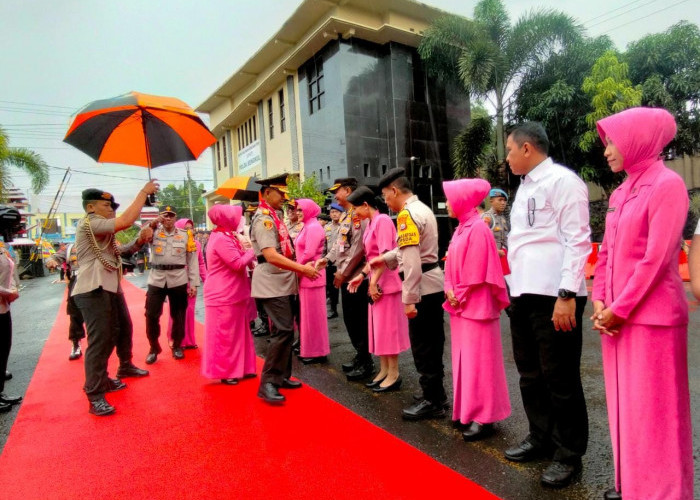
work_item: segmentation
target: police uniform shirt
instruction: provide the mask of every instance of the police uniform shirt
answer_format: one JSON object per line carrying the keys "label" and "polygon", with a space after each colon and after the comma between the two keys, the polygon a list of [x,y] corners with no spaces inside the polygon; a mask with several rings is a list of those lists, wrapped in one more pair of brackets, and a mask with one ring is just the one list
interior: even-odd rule
{"label": "police uniform shirt", "polygon": [[67,263],[70,271],[74,273],[78,270],[77,256],[76,251],[76,247],[74,244],[70,244],[65,248],[57,251],[48,259],[56,261],[59,264]]}
{"label": "police uniform shirt", "polygon": [[[72,296],[89,292],[101,287],[106,291],[113,293],[121,292],[119,262],[114,249],[113,241],[115,230],[115,219],[108,219],[96,214],[89,214],[80,221],[76,231],[76,241],[74,246],[76,251],[77,259],[81,266],[76,283],[72,292]],[[85,220],[89,222],[98,250],[105,261],[117,269],[108,268],[98,259],[85,226]]]}
{"label": "police uniform shirt", "polygon": [[398,266],[403,273],[402,300],[403,304],[417,304],[422,296],[444,291],[444,277],[442,269],[438,266],[424,273],[421,268],[421,264],[438,263],[438,236],[437,221],[434,214],[430,208],[419,200],[417,196],[413,195],[409,198],[397,217],[397,241],[398,247],[385,255],[385,260],[389,268],[393,269]]}
{"label": "police uniform shirt", "polygon": [[179,269],[163,270],[151,267],[147,284],[161,288],[171,288],[187,284],[191,287],[198,287],[200,283],[196,251],[187,251],[189,235],[186,230],[175,227],[171,233],[167,233],[161,224],[154,232],[151,245],[152,247],[151,266],[164,265],[184,265],[185,267]]}
{"label": "police uniform shirt", "polygon": [[489,218],[490,220],[490,227],[493,233],[497,246],[499,250],[507,248],[507,240],[509,232],[509,226],[508,221],[505,215],[496,213],[494,209],[492,208],[481,215],[482,220]]}
{"label": "police uniform shirt", "polygon": [[340,224],[332,221],[327,223],[324,227],[326,239],[326,253],[330,252],[330,251],[337,240],[339,234]]}
{"label": "police uniform shirt", "polygon": [[359,271],[360,267],[364,265],[365,259],[364,249],[362,241],[362,236],[368,222],[367,220],[361,220],[354,212],[354,208],[350,208],[341,217],[339,221],[338,234],[336,241],[331,250],[327,256],[328,260],[334,263],[338,271],[347,279],[351,279]]}
{"label": "police uniform shirt", "polygon": [[[13,262],[7,249],[4,242],[0,241],[0,290],[4,293],[9,293],[14,289],[18,289],[17,277],[15,272],[16,268],[13,264]],[[4,314],[10,311],[10,304],[4,297],[0,296],[0,314]]]}
{"label": "police uniform shirt", "polygon": [[[282,269],[267,262],[261,262],[253,269],[251,296],[255,298],[272,298],[297,294],[297,277],[293,271]],[[258,208],[251,222],[250,237],[255,253],[258,258],[262,257],[262,250],[266,248],[272,248],[278,253],[282,254],[278,231],[273,218],[268,209]]]}

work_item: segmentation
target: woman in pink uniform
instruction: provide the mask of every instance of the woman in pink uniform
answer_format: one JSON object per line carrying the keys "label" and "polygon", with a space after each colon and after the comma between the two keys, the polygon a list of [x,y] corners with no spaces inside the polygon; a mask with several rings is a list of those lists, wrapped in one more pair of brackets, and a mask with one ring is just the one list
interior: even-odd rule
{"label": "woman in pink uniform", "polygon": [[[310,280],[302,275],[299,280],[300,319],[300,360],[306,364],[326,362],[330,349],[326,310],[325,279],[325,268],[319,271],[319,279]],[[303,225],[295,240],[296,261],[301,264],[313,263],[320,258],[323,253],[325,241],[325,232],[317,218],[321,211],[320,207],[313,201],[309,199],[296,199],[296,208],[302,215]]]}
{"label": "woman in pink uniform", "polygon": [[476,208],[490,191],[490,184],[482,179],[461,179],[443,182],[443,188],[448,204],[448,214],[459,221],[448,248],[445,270],[445,291],[447,299],[443,306],[450,316],[453,387],[453,421],[460,426],[466,426],[463,435],[464,441],[475,441],[493,433],[493,423],[504,419],[510,415],[511,409],[503,359],[500,326],[500,314],[509,304],[508,296],[496,243],[490,228],[482,223]]}
{"label": "woman in pink uniform", "polygon": [[[401,295],[402,284],[397,271],[384,268],[371,270],[369,287],[370,301],[369,307],[368,332],[369,352],[380,357],[380,371],[367,386],[377,393],[398,390],[402,382],[399,372],[398,355],[411,347],[408,332],[408,321],[404,311]],[[367,262],[376,257],[396,248],[396,227],[388,215],[379,213],[377,197],[370,188],[363,186],[353,192],[346,200],[355,207],[355,214],[361,219],[368,219],[369,222],[363,234],[363,245]],[[368,263],[360,273],[348,283],[348,289],[353,293],[370,272]]]}
{"label": "woman in pink uniform", "polygon": [[[197,349],[195,333],[195,316],[196,296],[188,297],[188,306],[186,311],[185,324],[185,335],[180,346],[184,349]],[[202,283],[206,283],[207,271],[202,251],[200,242],[193,238],[196,248],[198,258],[199,272]],[[183,218],[176,221],[175,226],[178,228],[187,230],[189,232],[193,231],[194,225],[190,219]],[[169,324],[167,334],[170,344],[172,344],[172,319],[169,315]]]}
{"label": "woman in pink uniform", "polygon": [[674,117],[664,109],[632,108],[603,119],[597,123],[599,135],[606,146],[605,155],[612,172],[627,172],[626,180],[610,196],[604,239],[600,249],[593,286],[594,326],[601,334],[607,403],[615,469],[615,488],[606,492],[605,499],[693,499],[693,465],[687,354],[687,335],[688,313],[686,296],[678,269],[679,243],[687,215],[689,201],[684,181],[661,161],[660,154],[677,133]]}
{"label": "woman in pink uniform", "polygon": [[223,384],[233,385],[238,383],[238,379],[255,375],[256,369],[255,348],[247,316],[248,304],[250,296],[250,283],[246,274],[246,268],[252,265],[255,255],[252,248],[245,248],[236,231],[242,212],[241,206],[215,205],[208,211],[208,217],[216,227],[212,232],[207,247],[208,278],[204,286],[205,318],[205,337],[202,364],[202,375],[212,379],[220,379]]}

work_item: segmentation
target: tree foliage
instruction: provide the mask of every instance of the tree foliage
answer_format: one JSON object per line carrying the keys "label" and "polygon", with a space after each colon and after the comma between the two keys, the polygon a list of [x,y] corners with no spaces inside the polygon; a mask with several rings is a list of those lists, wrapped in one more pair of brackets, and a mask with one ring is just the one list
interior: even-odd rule
{"label": "tree foliage", "polygon": [[134,225],[129,228],[123,230],[116,233],[115,237],[119,244],[125,244],[130,242],[137,237],[140,231],[140,227]]}
{"label": "tree foliage", "polygon": [[641,105],[642,91],[641,86],[634,86],[628,77],[628,64],[619,61],[615,52],[611,50],[604,53],[594,64],[590,75],[585,78],[582,87],[583,91],[591,98],[592,110],[585,116],[588,129],[584,134],[579,144],[582,151],[588,151],[599,138],[596,127],[596,121],[629,108]]}
{"label": "tree foliage", "polygon": [[287,177],[288,195],[290,199],[308,198],[316,202],[319,206],[323,207],[326,199],[315,174],[308,176],[301,182],[296,175]]}
{"label": "tree foliage", "polygon": [[492,140],[493,128],[491,119],[487,116],[472,116],[470,123],[462,132],[455,137],[451,151],[451,160],[454,167],[454,178],[475,177],[481,177],[490,180],[494,180],[489,167],[496,163],[493,151]]}
{"label": "tree foliage", "polygon": [[194,181],[184,181],[182,185],[169,184],[164,188],[160,190],[157,196],[160,207],[169,205],[175,208],[179,218],[190,218],[190,192],[188,192],[188,182],[191,192],[193,221],[195,225],[205,223],[205,206],[201,195],[204,191],[204,184],[198,184]]}
{"label": "tree foliage", "polygon": [[38,153],[24,148],[13,148],[9,146],[9,138],[6,132],[0,126],[0,201],[4,200],[6,191],[10,183],[10,176],[9,167],[13,166],[21,169],[28,173],[30,177],[32,185],[32,189],[34,193],[39,193],[49,183],[49,175],[48,166]]}

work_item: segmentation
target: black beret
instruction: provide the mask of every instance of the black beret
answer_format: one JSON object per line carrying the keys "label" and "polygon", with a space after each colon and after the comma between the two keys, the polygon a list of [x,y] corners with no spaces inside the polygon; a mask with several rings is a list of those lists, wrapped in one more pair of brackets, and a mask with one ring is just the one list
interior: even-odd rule
{"label": "black beret", "polygon": [[388,186],[393,182],[398,179],[402,177],[406,177],[406,172],[404,168],[394,168],[390,170],[380,178],[378,185],[378,189],[380,190]]}
{"label": "black beret", "polygon": [[333,185],[327,190],[330,192],[334,192],[338,189],[342,187],[349,187],[354,190],[357,189],[358,183],[356,178],[352,177],[342,178],[335,179]]}
{"label": "black beret", "polygon": [[91,188],[82,191],[82,196],[83,206],[86,206],[87,202],[94,201],[110,201],[112,208],[116,210],[120,205],[116,203],[112,194],[95,188]]}
{"label": "black beret", "polygon": [[378,202],[375,192],[370,188],[366,186],[360,186],[347,197],[347,201],[354,206],[359,206],[366,202],[373,208],[377,208]]}

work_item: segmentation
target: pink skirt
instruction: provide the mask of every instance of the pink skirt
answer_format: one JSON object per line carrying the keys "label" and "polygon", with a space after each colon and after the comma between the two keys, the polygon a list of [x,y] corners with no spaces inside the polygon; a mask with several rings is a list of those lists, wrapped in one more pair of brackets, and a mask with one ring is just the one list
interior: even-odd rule
{"label": "pink skirt", "polygon": [[225,306],[219,306],[205,307],[205,336],[201,372],[205,377],[213,379],[240,378],[248,374],[256,374],[256,360],[254,343],[246,313],[248,302],[244,301]]}
{"label": "pink skirt", "polygon": [[668,327],[628,324],[623,326],[615,337],[601,336],[607,404],[615,470],[615,487],[626,498],[689,500],[693,498],[693,458],[687,352],[687,326]]}
{"label": "pink skirt", "polygon": [[329,335],[328,330],[326,310],[326,296],[325,287],[319,287],[299,288],[300,312],[299,339],[300,337],[300,356],[305,358],[327,356],[330,352]]}
{"label": "pink skirt", "polygon": [[483,424],[496,422],[504,419],[510,415],[511,410],[504,366],[499,320],[471,320],[450,314],[452,357],[453,391],[453,420],[465,424],[475,421]]}
{"label": "pink skirt", "polygon": [[368,322],[368,334],[369,352],[375,355],[382,356],[396,355],[410,348],[410,342],[408,332],[408,321],[404,311],[404,306],[401,299],[401,292],[384,294],[377,302],[369,305]]}
{"label": "pink skirt", "polygon": [[[197,345],[195,334],[195,316],[196,296],[192,297],[188,297],[188,305],[186,310],[185,323],[185,334],[180,347],[188,347]],[[168,312],[168,325],[167,336],[170,345],[172,342],[172,318]]]}

